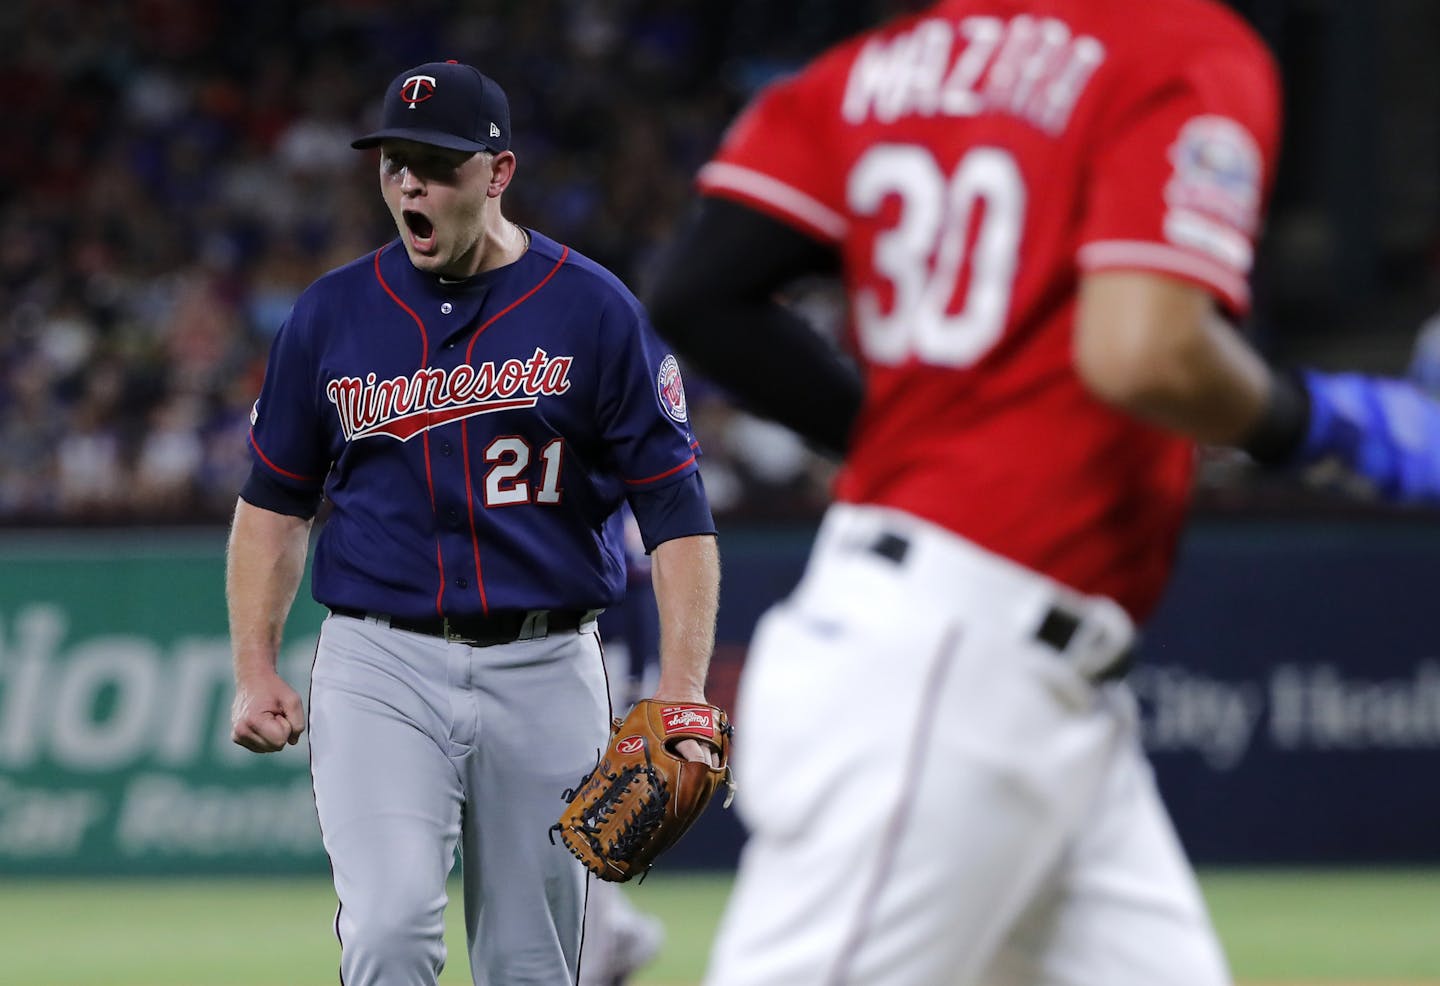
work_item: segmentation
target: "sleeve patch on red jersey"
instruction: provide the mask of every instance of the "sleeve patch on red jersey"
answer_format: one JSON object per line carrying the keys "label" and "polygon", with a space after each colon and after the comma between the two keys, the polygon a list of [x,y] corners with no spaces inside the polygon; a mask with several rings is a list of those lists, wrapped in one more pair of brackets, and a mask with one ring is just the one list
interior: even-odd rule
{"label": "sleeve patch on red jersey", "polygon": [[1214,115],[1192,117],[1183,125],[1168,154],[1174,171],[1164,193],[1167,205],[1173,210],[1184,210],[1205,215],[1228,224],[1244,234],[1252,233],[1257,224],[1262,182],[1262,158],[1255,140],[1243,126],[1230,118]]}
{"label": "sleeve patch on red jersey", "polygon": [[1258,224],[1262,179],[1262,156],[1253,138],[1242,125],[1227,117],[1208,115],[1192,117],[1183,125],[1168,154],[1174,170],[1164,192],[1168,208],[1164,221],[1163,234],[1170,243],[1208,256],[1235,271],[1248,274],[1253,262],[1251,235]]}
{"label": "sleeve patch on red jersey", "polygon": [[1192,249],[1208,255],[1228,267],[1243,273],[1248,273],[1253,263],[1253,250],[1249,238],[1226,224],[1214,221],[1200,214],[1187,210],[1171,209],[1165,217],[1164,232],[1166,239],[1175,245]]}
{"label": "sleeve patch on red jersey", "polygon": [[668,416],[679,423],[688,423],[687,401],[677,359],[672,355],[666,355],[662,361],[657,376],[657,388],[661,403]]}

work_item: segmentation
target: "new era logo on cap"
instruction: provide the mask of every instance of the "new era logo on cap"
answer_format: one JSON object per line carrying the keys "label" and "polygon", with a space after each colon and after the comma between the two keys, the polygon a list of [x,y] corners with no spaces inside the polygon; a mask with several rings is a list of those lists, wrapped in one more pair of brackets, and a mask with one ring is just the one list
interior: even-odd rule
{"label": "new era logo on cap", "polygon": [[379,129],[352,142],[352,146],[359,149],[373,147],[388,139],[404,139],[462,151],[502,151],[510,148],[510,117],[507,97],[499,85],[470,65],[449,61],[427,63],[400,73],[386,90]]}

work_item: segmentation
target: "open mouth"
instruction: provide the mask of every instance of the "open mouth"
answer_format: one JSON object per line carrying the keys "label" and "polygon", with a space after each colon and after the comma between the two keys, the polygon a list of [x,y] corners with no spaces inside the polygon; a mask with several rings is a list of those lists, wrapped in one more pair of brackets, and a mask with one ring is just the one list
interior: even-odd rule
{"label": "open mouth", "polygon": [[418,212],[406,210],[402,212],[403,220],[410,234],[412,242],[415,248],[423,251],[432,248],[434,244],[434,224],[429,218]]}

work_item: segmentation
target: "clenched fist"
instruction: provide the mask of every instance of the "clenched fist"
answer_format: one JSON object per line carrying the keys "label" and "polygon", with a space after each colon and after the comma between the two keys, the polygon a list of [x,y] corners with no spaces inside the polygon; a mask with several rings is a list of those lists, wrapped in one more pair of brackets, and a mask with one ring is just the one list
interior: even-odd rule
{"label": "clenched fist", "polygon": [[232,741],[256,753],[275,752],[297,743],[305,728],[305,714],[300,696],[276,673],[272,671],[251,675],[237,681],[236,693],[232,709]]}

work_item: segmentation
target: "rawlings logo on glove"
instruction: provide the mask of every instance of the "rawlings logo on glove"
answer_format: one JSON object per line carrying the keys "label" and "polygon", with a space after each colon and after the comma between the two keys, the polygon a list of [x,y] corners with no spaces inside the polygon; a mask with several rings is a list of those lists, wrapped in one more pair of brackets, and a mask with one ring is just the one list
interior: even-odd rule
{"label": "rawlings logo on glove", "polygon": [[[728,807],[734,790],[729,767],[729,748],[733,730],[725,713],[715,706],[685,703],[666,703],[648,699],[639,701],[624,720],[614,719],[610,744],[595,767],[564,795],[568,805],[551,833],[558,831],[566,847],[595,875],[610,882],[624,882],[647,871],[660,853],[672,846],[697,820],[722,782],[729,788],[724,804]],[[684,739],[694,739],[718,753],[718,765],[687,760],[674,749]]]}

